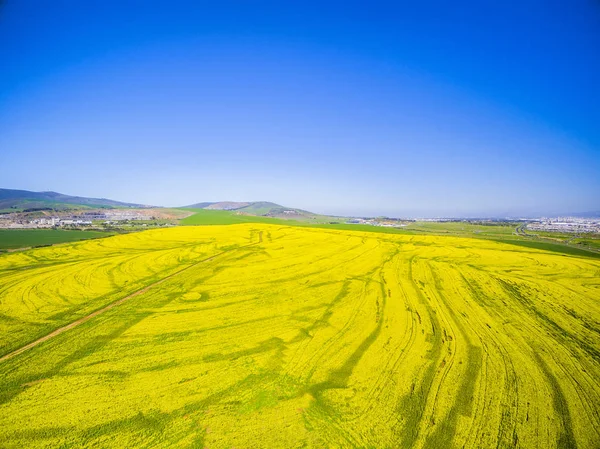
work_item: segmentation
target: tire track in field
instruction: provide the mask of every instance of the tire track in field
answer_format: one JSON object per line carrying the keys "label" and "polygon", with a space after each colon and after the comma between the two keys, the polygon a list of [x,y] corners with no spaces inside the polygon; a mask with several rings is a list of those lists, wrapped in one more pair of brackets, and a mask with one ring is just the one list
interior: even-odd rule
{"label": "tire track in field", "polygon": [[[524,344],[529,350],[528,355],[539,371],[541,382],[550,390],[554,414],[560,422],[555,443],[557,448],[577,448],[578,444],[576,439],[567,397],[563,386],[545,361],[540,355],[540,351],[549,354],[566,376],[574,380],[573,387],[578,395],[582,407],[586,403],[581,396],[582,392],[588,402],[594,404],[593,400],[581,388],[578,381],[574,379],[572,373],[552,355],[556,350],[546,342],[534,337],[533,341],[525,339]],[[519,317],[529,316],[529,323],[522,318],[519,322],[520,326],[525,329],[527,334],[533,336],[539,334],[541,329],[545,329],[557,345],[567,353],[579,357],[566,342],[566,338],[551,332],[553,328],[547,324],[545,319],[539,317],[540,313],[528,295],[523,295],[519,289],[519,284],[510,282],[499,277],[490,275],[504,294],[515,303],[511,306],[505,305],[507,310]],[[513,431],[512,444],[509,439],[510,448],[519,441],[516,425]],[[529,401],[528,404],[527,421],[529,421]],[[536,433],[536,439],[540,438],[538,429]],[[510,417],[502,416],[502,422]],[[498,433],[502,434],[502,423]],[[477,290],[480,294],[484,294]],[[542,335],[546,335],[545,331]]]}
{"label": "tire track in field", "polygon": [[[385,314],[389,316],[399,311],[406,320],[406,330],[399,342],[390,353],[379,374],[371,387],[366,399],[367,403],[362,409],[367,410],[371,408],[372,404],[388,401],[392,402],[391,407],[395,407],[396,398],[395,393],[398,385],[394,376],[401,371],[401,365],[408,355],[416,337],[417,325],[417,318],[412,311],[415,307],[402,288],[398,277],[399,261],[395,252],[392,260],[394,264],[391,277],[395,280],[394,293],[400,297],[404,308],[396,311],[392,308],[398,299],[392,300],[391,288],[394,284],[393,280],[388,283],[382,273],[383,288],[387,288],[388,302],[390,309]],[[391,413],[385,420],[388,426],[397,429],[401,428],[402,424],[397,415]],[[355,418],[358,425],[361,419],[361,414]],[[397,430],[394,434],[400,433],[402,430]],[[383,346],[385,348],[391,340]],[[381,267],[383,272],[385,267]]]}
{"label": "tire track in field", "polygon": [[[477,336],[483,348],[483,353],[491,356],[492,352],[488,348],[494,348],[502,362],[504,378],[501,397],[509,408],[503,412],[500,418],[496,440],[498,448],[506,448],[517,447],[519,440],[517,421],[520,412],[519,407],[519,402],[521,398],[519,394],[519,377],[512,358],[509,353],[510,346],[494,334],[488,326],[487,320],[479,313],[473,313],[468,316],[470,321],[479,325],[471,328]],[[477,304],[481,311],[491,312],[490,319],[494,316],[498,317],[498,312],[496,308],[487,308],[483,306],[485,293],[473,277],[460,269],[456,268],[461,287],[466,289],[466,294]],[[477,441],[482,438],[483,426],[478,424],[475,432],[470,431],[468,447],[477,447]],[[484,398],[488,397],[487,388],[492,385],[484,376],[481,385],[484,390],[480,395]],[[462,296],[458,290],[457,295]],[[460,313],[466,318],[466,314]]]}
{"label": "tire track in field", "polygon": [[416,295],[419,304],[425,308],[432,328],[431,345],[429,352],[429,364],[422,367],[422,372],[418,392],[416,388],[416,379],[413,383],[411,392],[399,400],[397,409],[405,411],[403,416],[405,431],[398,436],[397,446],[403,448],[410,448],[414,447],[422,433],[421,427],[425,425],[423,421],[428,401],[432,393],[432,387],[442,355],[441,326],[436,312],[431,305],[428,298],[421,289],[412,271],[416,256],[412,256],[407,260],[408,266],[408,278]]}
{"label": "tire track in field", "polygon": [[[459,416],[472,417],[473,402],[476,392],[476,383],[481,374],[481,368],[483,361],[483,348],[474,345],[464,325],[460,321],[457,314],[453,309],[452,305],[445,293],[441,281],[442,277],[431,264],[426,263],[435,284],[439,303],[444,306],[440,310],[446,309],[445,319],[452,333],[456,339],[455,326],[466,345],[466,368],[461,376],[461,380],[455,395],[455,402],[448,409],[446,416],[427,437],[425,447],[450,447],[453,441],[457,431]],[[434,404],[431,415],[435,414],[439,394],[448,374],[452,369],[456,356],[457,348],[448,353],[448,367],[443,374],[434,397]],[[446,361],[445,356],[442,363]]]}
{"label": "tire track in field", "polygon": [[[547,342],[537,343],[537,338],[532,336],[533,340],[524,339],[522,345],[530,351],[522,353],[527,355],[538,369],[540,380],[551,392],[554,414],[560,422],[555,444],[560,448],[577,448],[577,442],[575,438],[568,402],[562,386],[547,364],[539,354],[539,350],[551,354],[555,351]],[[544,322],[535,311],[529,310],[528,306],[535,308],[532,301],[521,295],[517,284],[512,284],[498,277],[490,275],[506,297],[512,301],[508,304],[503,301],[504,307],[502,318],[506,318],[506,312],[510,311],[511,314],[521,318],[518,322],[527,335],[535,336],[545,329],[550,334],[551,327],[546,327]],[[554,342],[569,354],[574,354],[557,336],[553,336]],[[513,433],[513,439],[507,443],[507,447],[513,447],[520,441],[515,427]],[[540,424],[538,421],[535,436],[536,444],[540,444]],[[502,417],[498,435],[502,433],[502,427],[505,420],[510,419],[509,415]],[[485,296],[475,283],[472,287],[477,294]],[[567,376],[571,375],[561,363],[556,362]],[[529,421],[529,402],[527,402],[527,421]],[[496,315],[501,312],[492,308]],[[523,319],[528,316],[528,320]]]}
{"label": "tire track in field", "polygon": [[259,233],[259,241],[221,252],[207,258],[194,263],[144,287],[89,314],[73,322],[61,327],[46,335],[22,347],[0,357],[0,362],[3,362],[23,353],[28,350],[33,348],[44,342],[49,340],[94,318],[120,305],[130,299],[145,293],[152,288],[163,283],[168,280],[196,266],[214,259],[217,257],[235,250],[237,250],[262,243],[262,230]]}
{"label": "tire track in field", "polygon": [[[555,374],[550,368],[545,360],[540,356],[539,347],[531,342],[527,342],[535,363],[543,375],[545,382],[551,391],[554,411],[562,424],[562,428],[558,430],[557,439],[557,448],[577,448],[578,446],[574,433],[571,415],[566,395],[562,386]],[[553,334],[554,341],[568,353],[576,357],[578,356],[567,343],[570,339],[575,343],[580,342],[571,333],[564,330],[556,323],[536,308],[532,301],[522,294],[518,286],[503,280],[498,277],[493,277],[503,289],[506,295],[515,300],[530,316],[534,321],[549,330],[562,329],[562,334]],[[563,372],[569,377],[573,378],[572,373],[564,365],[558,364]],[[545,346],[547,354],[551,354],[555,351],[544,341],[540,346]],[[575,379],[575,389],[581,400],[579,381]],[[537,331],[540,326],[530,328],[532,332]],[[589,401],[589,397],[584,391],[584,395]],[[595,354],[588,354],[593,358]]]}

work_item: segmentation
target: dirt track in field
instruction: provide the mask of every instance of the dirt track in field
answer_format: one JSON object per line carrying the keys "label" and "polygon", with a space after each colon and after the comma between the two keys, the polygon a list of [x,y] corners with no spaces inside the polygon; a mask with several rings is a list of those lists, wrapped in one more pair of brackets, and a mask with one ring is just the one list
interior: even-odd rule
{"label": "dirt track in field", "polygon": [[[145,293],[150,289],[189,269],[198,265],[209,261],[232,250],[221,252],[186,267],[159,280],[150,284],[143,288],[132,293],[125,297],[115,301],[102,308],[95,311],[75,321],[57,329],[50,333],[26,345],[0,357],[0,362],[10,359],[34,347],[86,322],[95,317],[102,314],[111,309],[118,306],[123,303],[132,298]],[[262,242],[262,235],[259,235],[259,242],[253,243],[239,247],[238,249],[254,245],[258,243]]]}

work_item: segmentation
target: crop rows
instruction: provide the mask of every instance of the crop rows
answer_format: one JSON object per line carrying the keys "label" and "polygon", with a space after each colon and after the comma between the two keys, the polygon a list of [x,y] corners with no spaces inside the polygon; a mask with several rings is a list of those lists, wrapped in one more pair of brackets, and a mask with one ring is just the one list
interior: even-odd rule
{"label": "crop rows", "polygon": [[288,448],[297,447],[466,448],[518,447],[525,448],[597,448],[600,433],[600,261],[478,239],[425,235],[390,235],[260,224],[165,229],[0,256],[0,312],[3,353],[12,351],[61,326],[150,285],[148,289],[92,319],[0,364],[0,447],[133,447]]}

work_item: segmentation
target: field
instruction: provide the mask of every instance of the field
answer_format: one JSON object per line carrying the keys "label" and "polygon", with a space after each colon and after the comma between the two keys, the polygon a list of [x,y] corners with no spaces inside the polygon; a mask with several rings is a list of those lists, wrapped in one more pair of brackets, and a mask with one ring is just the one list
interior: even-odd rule
{"label": "field", "polygon": [[252,223],[282,223],[281,219],[250,215],[238,214],[233,211],[223,210],[199,209],[184,209],[186,210],[194,213],[194,214],[179,221],[181,225],[220,225],[229,224]]}
{"label": "field", "polygon": [[[491,240],[425,232],[379,233],[261,223],[217,224],[213,226],[186,226],[148,231],[0,255],[0,397],[0,448],[134,447],[235,448],[598,448],[600,439],[600,259]],[[18,349],[58,329],[57,334],[21,353]]]}
{"label": "field", "polygon": [[248,215],[248,213],[259,214],[269,211],[271,209],[263,208],[244,208],[250,212],[241,212],[234,210],[193,209],[189,208],[181,209],[181,211],[192,212],[193,214],[181,220],[179,224],[186,225],[214,225],[229,224],[252,223],[281,224],[306,226],[307,225],[317,223],[326,223],[330,221],[331,217],[317,215],[301,216],[294,216],[294,219],[281,218],[256,215]]}
{"label": "field", "polygon": [[5,249],[14,249],[28,247],[33,247],[52,244],[70,242],[94,238],[106,237],[113,234],[107,232],[91,231],[69,230],[21,229],[0,229],[0,250]]}

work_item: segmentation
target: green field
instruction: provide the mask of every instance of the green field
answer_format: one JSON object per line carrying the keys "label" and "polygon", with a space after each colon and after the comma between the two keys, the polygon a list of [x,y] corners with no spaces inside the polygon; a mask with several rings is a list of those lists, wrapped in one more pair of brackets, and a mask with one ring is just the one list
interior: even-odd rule
{"label": "green field", "polygon": [[395,234],[243,222],[235,225],[189,226],[153,230],[0,255],[0,401],[0,448],[303,448],[597,448],[600,434],[600,260],[488,239],[418,232]]}
{"label": "green field", "polygon": [[83,240],[104,237],[114,234],[113,233],[94,231],[75,230],[17,229],[4,229],[0,231],[0,250],[24,248]]}
{"label": "green field", "polygon": [[250,215],[239,214],[233,211],[221,210],[199,209],[184,209],[187,211],[193,211],[194,214],[179,221],[181,225],[221,225],[228,224],[251,223],[283,223],[284,220],[273,218]]}
{"label": "green field", "polygon": [[[260,223],[298,225],[299,226],[313,224],[321,224],[329,222],[332,218],[318,215],[307,217],[303,220],[290,220],[281,218],[269,217],[259,215],[250,215],[246,213],[241,213],[237,211],[224,210],[198,209],[186,208],[181,211],[195,212],[194,214],[179,221],[181,225],[217,225],[228,224],[251,223]],[[251,210],[253,214],[259,214],[270,209],[266,208],[262,209],[258,208],[245,208]]]}
{"label": "green field", "polygon": [[518,224],[493,223],[495,224],[478,224],[467,222],[415,222],[408,225],[406,229],[421,233],[444,234],[467,236],[494,237],[501,236],[509,236],[515,234],[515,228]]}
{"label": "green field", "polygon": [[595,250],[600,251],[600,236],[595,236],[593,237],[589,236],[591,237],[577,238],[573,239],[572,244],[577,245],[587,246],[587,247],[595,249]]}
{"label": "green field", "polygon": [[476,224],[464,222],[415,222],[403,227],[389,227],[358,224],[332,223],[331,218],[326,217],[313,221],[299,221],[240,214],[233,211],[198,209],[184,209],[196,211],[193,215],[179,221],[181,225],[219,225],[249,223],[279,224],[289,226],[309,227],[350,231],[359,231],[384,234],[417,235],[449,235],[462,237],[486,239],[566,254],[600,258],[600,239],[587,238],[583,239],[574,239],[568,244],[560,239],[538,238],[532,235],[518,235],[515,230],[517,224],[505,224],[501,223],[487,224]]}

